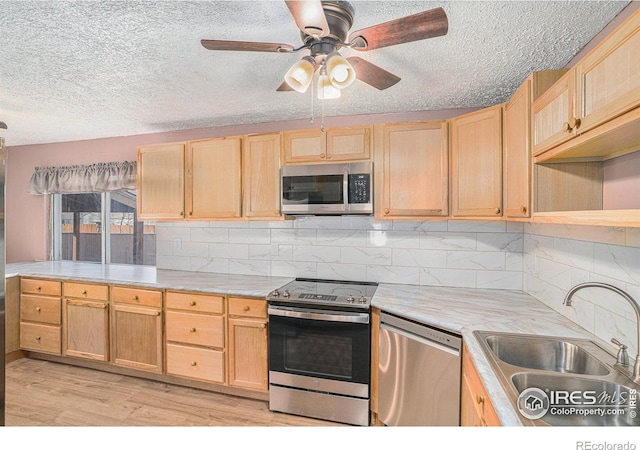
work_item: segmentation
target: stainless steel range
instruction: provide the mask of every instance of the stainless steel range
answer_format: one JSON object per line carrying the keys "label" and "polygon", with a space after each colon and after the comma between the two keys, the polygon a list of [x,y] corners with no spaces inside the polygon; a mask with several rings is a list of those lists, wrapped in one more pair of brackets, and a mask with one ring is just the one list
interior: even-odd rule
{"label": "stainless steel range", "polygon": [[270,410],[356,425],[369,425],[370,373],[370,303],[377,287],[377,283],[308,279],[300,278],[270,293],[267,298],[269,319],[269,362]]}

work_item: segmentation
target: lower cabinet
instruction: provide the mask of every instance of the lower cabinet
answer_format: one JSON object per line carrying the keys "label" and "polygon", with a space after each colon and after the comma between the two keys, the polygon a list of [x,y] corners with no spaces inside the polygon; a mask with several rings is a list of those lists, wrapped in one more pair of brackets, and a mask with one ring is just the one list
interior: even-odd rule
{"label": "lower cabinet", "polygon": [[116,365],[148,371],[161,373],[163,369],[162,320],[162,291],[119,287],[113,286],[111,290],[111,300],[112,304],[111,313],[111,361]]}
{"label": "lower cabinet", "polygon": [[167,374],[215,383],[225,383],[225,321],[224,296],[168,291],[166,295],[166,344]]}
{"label": "lower cabinet", "polygon": [[62,287],[63,291],[62,320],[62,355],[101,361],[108,361],[109,357],[108,322],[108,286],[104,285],[79,283],[64,282]]}
{"label": "lower cabinet", "polygon": [[461,426],[501,426],[500,421],[475,367],[467,351],[463,347],[462,368],[461,407]]}
{"label": "lower cabinet", "polygon": [[229,385],[238,387],[268,391],[267,331],[267,304],[265,299],[238,297],[229,297]]}
{"label": "lower cabinet", "polygon": [[60,281],[21,278],[20,283],[20,349],[25,350],[60,355],[61,351],[61,285]]}

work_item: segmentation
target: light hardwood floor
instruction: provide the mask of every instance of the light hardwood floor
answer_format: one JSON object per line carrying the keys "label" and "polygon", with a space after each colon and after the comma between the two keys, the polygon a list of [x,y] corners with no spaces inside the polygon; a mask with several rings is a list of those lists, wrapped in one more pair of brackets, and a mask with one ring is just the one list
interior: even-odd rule
{"label": "light hardwood floor", "polygon": [[45,361],[23,358],[6,365],[6,404],[5,421],[7,426],[256,426],[336,426],[340,424],[268,411],[267,402],[205,391]]}

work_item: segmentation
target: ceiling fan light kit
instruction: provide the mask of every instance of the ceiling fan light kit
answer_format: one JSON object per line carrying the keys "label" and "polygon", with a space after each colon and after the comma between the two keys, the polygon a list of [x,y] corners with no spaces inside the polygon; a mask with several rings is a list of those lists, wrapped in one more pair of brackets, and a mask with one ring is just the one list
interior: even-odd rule
{"label": "ceiling fan light kit", "polygon": [[357,79],[379,90],[384,90],[399,82],[400,78],[370,62],[358,57],[345,58],[337,51],[341,48],[349,48],[359,51],[366,51],[446,35],[448,31],[448,20],[443,8],[437,8],[372,26],[352,33],[346,38],[355,18],[355,11],[352,5],[345,1],[303,0],[305,1],[284,1],[301,33],[303,45],[297,48],[289,44],[212,40],[202,39],[201,43],[207,50],[255,51],[285,53],[291,53],[303,50],[309,50],[310,54],[295,63],[287,72],[284,78],[285,82],[276,91],[289,91],[306,92],[315,75],[318,74],[318,99],[340,98],[340,90],[348,87]]}

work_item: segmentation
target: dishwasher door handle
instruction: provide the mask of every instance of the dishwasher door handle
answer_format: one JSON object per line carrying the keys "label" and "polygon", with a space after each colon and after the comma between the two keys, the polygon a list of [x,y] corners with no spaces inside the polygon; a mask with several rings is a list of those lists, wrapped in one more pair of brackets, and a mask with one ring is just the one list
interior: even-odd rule
{"label": "dishwasher door handle", "polygon": [[460,352],[457,350],[441,344],[434,341],[415,334],[399,328],[389,325],[385,323],[381,323],[380,328],[385,329],[393,333],[395,333],[420,343],[426,345],[455,356],[460,356]]}

